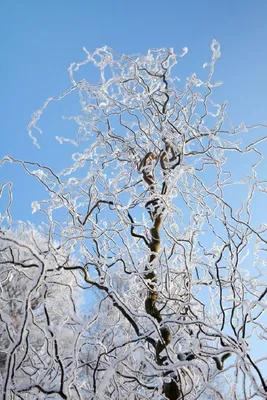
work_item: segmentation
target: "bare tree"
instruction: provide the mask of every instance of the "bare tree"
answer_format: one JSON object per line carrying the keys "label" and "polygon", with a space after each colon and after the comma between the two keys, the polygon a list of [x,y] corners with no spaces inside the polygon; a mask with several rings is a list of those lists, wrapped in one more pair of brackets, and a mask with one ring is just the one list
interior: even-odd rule
{"label": "bare tree", "polygon": [[[62,334],[42,327],[49,364],[35,364],[36,374],[31,376],[29,384],[14,382],[14,378],[31,351],[30,341],[22,361],[15,356],[15,350],[27,335],[27,320],[32,317],[27,307],[23,313],[24,320],[9,352],[5,388],[21,398],[36,398],[36,391],[45,394],[45,398],[110,399],[239,399],[266,398],[267,390],[264,374],[267,357],[254,358],[255,339],[265,344],[266,328],[263,315],[266,308],[266,222],[256,223],[258,197],[266,193],[266,181],[259,179],[257,174],[262,168],[265,135],[260,128],[251,140],[247,132],[259,126],[248,127],[243,123],[236,127],[232,126],[226,113],[226,103],[218,104],[211,99],[213,91],[221,82],[214,82],[214,66],[220,55],[220,45],[212,41],[212,60],[204,65],[208,70],[207,78],[201,80],[193,73],[182,86],[173,72],[178,59],[186,54],[186,49],[179,55],[165,49],[151,50],[144,57],[119,55],[107,47],[99,49],[91,54],[86,50],[87,60],[69,67],[72,86],[60,96],[49,98],[41,109],[35,113],[29,127],[29,134],[38,146],[34,130],[45,108],[54,100],[60,100],[78,90],[82,113],[71,118],[79,125],[77,138],[56,137],[60,143],[67,141],[78,147],[70,166],[57,173],[47,166],[6,157],[1,162],[19,162],[27,173],[36,177],[49,190],[49,198],[33,204],[33,211],[42,211],[47,217],[46,239],[49,246],[49,256],[56,260],[49,264],[48,271],[61,277],[60,285],[68,286],[65,296],[71,295],[71,287],[64,274],[71,274],[80,290],[90,293],[87,300],[87,322],[83,324],[73,318],[71,325],[76,338],[70,354],[58,353],[56,341],[61,340]],[[45,251],[28,250],[39,270],[28,295],[39,289],[46,291],[48,274],[43,279]],[[99,69],[99,83],[91,84],[85,79],[75,80],[75,72],[92,64]],[[44,308],[45,323],[50,327],[44,295],[41,303]],[[19,267],[23,270],[28,261],[24,260]],[[24,246],[13,240],[14,248]],[[68,308],[63,314],[69,322]],[[53,354],[48,350],[53,343]],[[236,166],[242,163],[242,172]],[[2,236],[3,244],[8,231]],[[62,209],[66,216],[62,222]],[[9,207],[5,217],[10,217]]]}
{"label": "bare tree", "polygon": [[[41,398],[37,393],[36,397],[22,394],[34,392],[54,395],[59,394],[63,398],[67,398],[63,391],[63,386],[66,380],[69,381],[76,367],[75,356],[75,344],[84,326],[82,319],[76,313],[81,303],[73,291],[77,286],[75,278],[71,272],[59,271],[60,265],[65,263],[69,256],[64,254],[64,250],[47,244],[43,237],[32,228],[21,224],[16,231],[6,230],[0,234],[0,262],[1,294],[0,299],[1,337],[0,341],[1,361],[0,370],[2,379],[1,384],[1,393],[3,393],[3,399],[20,398]],[[49,388],[46,383],[48,378]]]}

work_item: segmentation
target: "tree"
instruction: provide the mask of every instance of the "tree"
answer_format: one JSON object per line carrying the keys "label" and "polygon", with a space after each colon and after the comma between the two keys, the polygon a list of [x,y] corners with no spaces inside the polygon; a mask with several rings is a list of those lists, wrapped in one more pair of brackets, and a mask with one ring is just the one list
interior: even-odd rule
{"label": "tree", "polygon": [[[213,82],[214,66],[220,55],[220,45],[212,41],[212,61],[203,65],[209,69],[207,79],[201,80],[194,74],[187,79],[183,88],[173,73],[178,59],[186,54],[186,48],[180,56],[166,49],[150,50],[146,56],[121,56],[105,46],[91,54],[86,50],[87,60],[70,66],[71,88],[58,97],[51,97],[33,116],[29,129],[33,142],[38,146],[34,131],[45,108],[54,100],[60,100],[78,90],[82,113],[71,118],[78,124],[78,139],[56,137],[60,143],[69,142],[80,148],[72,157],[73,164],[57,174],[51,167],[7,157],[1,162],[18,162],[31,175],[35,176],[49,192],[49,198],[33,203],[33,211],[41,211],[48,217],[45,233],[47,250],[30,249],[32,256],[18,266],[15,258],[9,260],[15,269],[22,270],[32,257],[39,258],[38,278],[29,295],[35,290],[47,290],[50,284],[41,267],[46,257],[50,259],[48,271],[56,276],[60,275],[60,284],[69,287],[63,301],[70,295],[72,286],[67,279],[70,273],[78,290],[88,293],[85,306],[75,311],[87,315],[84,323],[69,316],[68,305],[61,313],[70,323],[76,341],[67,355],[55,342],[66,339],[61,330],[53,331],[46,310],[46,299],[42,297],[40,305],[44,310],[46,350],[49,362],[41,366],[40,361],[34,361],[35,375],[30,374],[30,382],[15,382],[16,374],[23,369],[23,363],[31,358],[29,345],[23,348],[22,342],[28,340],[25,322],[20,324],[19,339],[14,339],[15,346],[22,346],[25,354],[21,361],[11,350],[7,367],[6,390],[21,398],[39,398],[41,392],[48,398],[95,399],[187,399],[224,398],[217,385],[223,385],[226,398],[266,398],[267,388],[263,371],[267,357],[255,359],[253,347],[255,336],[263,343],[267,336],[264,315],[266,307],[266,223],[256,223],[258,198],[266,193],[266,182],[258,178],[266,136],[261,132],[252,142],[246,133],[252,128],[243,123],[236,127],[232,126],[226,113],[226,103],[216,104],[211,99],[214,90],[221,82]],[[100,71],[99,83],[91,84],[85,79],[75,80],[75,72],[91,63]],[[13,241],[8,250],[14,245],[21,252],[24,244]],[[6,242],[10,229],[6,229],[1,237],[2,243]],[[30,309],[26,308],[23,315],[30,319]],[[242,178],[236,164],[243,164]],[[53,355],[48,349],[52,342],[54,347]]]}
{"label": "tree", "polygon": [[[65,380],[70,380],[76,365],[74,357],[75,349],[75,342],[81,333],[83,326],[82,320],[77,315],[76,311],[80,303],[73,290],[77,287],[73,273],[65,271],[57,271],[55,266],[59,267],[68,257],[61,248],[53,248],[52,244],[45,241],[41,234],[31,227],[20,224],[16,232],[10,230],[0,233],[0,265],[1,287],[0,307],[1,329],[0,350],[1,359],[0,370],[2,378],[1,385],[1,391],[3,399],[16,398],[40,398],[40,395],[23,395],[23,393],[39,392],[44,383],[45,388],[41,393],[54,395],[58,393],[62,398],[67,398],[63,391],[63,384]],[[49,376],[49,388],[45,385]],[[63,366],[64,362],[68,364]]]}

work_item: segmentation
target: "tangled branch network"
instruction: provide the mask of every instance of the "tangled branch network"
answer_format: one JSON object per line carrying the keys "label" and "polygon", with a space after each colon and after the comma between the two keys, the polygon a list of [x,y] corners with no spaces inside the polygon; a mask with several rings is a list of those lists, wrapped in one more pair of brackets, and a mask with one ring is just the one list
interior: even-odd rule
{"label": "tangled branch network", "polygon": [[[9,202],[1,216],[3,228],[0,233],[0,318],[1,322],[0,361],[3,399],[153,399],[157,400],[200,399],[267,399],[266,310],[266,274],[267,226],[259,212],[262,197],[267,193],[266,180],[261,180],[266,146],[265,125],[232,125],[226,112],[226,103],[218,104],[212,100],[213,90],[222,83],[214,81],[214,66],[220,55],[220,45],[214,40],[211,45],[212,57],[204,66],[208,72],[205,79],[192,75],[182,84],[176,75],[179,70],[177,62],[186,54],[187,48],[180,55],[165,49],[153,49],[143,56],[119,55],[107,46],[87,54],[85,61],[69,66],[71,87],[59,97],[50,97],[33,116],[28,129],[34,144],[38,147],[38,125],[44,111],[55,101],[79,94],[80,113],[67,118],[79,125],[77,137],[56,137],[59,143],[73,144],[78,150],[73,154],[71,163],[60,172],[36,162],[18,160],[8,155],[0,163],[18,163],[47,190],[48,198],[32,203],[33,212],[39,212],[45,223],[37,229],[21,222],[17,231],[13,227],[11,182],[2,183],[0,194],[9,193]],[[94,84],[74,78],[93,66],[98,75]],[[264,349],[259,358],[258,346]]]}

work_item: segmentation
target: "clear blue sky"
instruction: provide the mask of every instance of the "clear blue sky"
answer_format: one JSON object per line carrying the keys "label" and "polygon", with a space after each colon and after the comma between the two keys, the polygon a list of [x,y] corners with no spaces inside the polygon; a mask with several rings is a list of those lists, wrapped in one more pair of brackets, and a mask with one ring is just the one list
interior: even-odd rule
{"label": "clear blue sky", "polygon": [[[0,160],[6,153],[18,158],[41,162],[56,167],[64,164],[73,149],[67,146],[63,149],[53,138],[55,135],[64,136],[64,132],[58,131],[59,125],[55,116],[63,112],[55,105],[51,106],[45,115],[43,125],[46,137],[39,139],[42,146],[41,151],[34,147],[27,134],[27,125],[33,112],[39,108],[47,97],[59,94],[69,87],[68,67],[72,62],[84,59],[83,46],[92,51],[98,47],[107,45],[122,53],[141,53],[152,47],[173,47],[177,53],[185,46],[189,48],[189,52],[181,63],[181,76],[187,76],[194,72],[201,73],[203,63],[210,60],[210,44],[214,38],[220,42],[222,55],[216,67],[216,79],[223,80],[224,85],[217,89],[216,96],[221,100],[229,100],[228,112],[232,120],[236,124],[243,120],[250,124],[267,121],[267,0],[171,0],[165,1],[151,0],[3,0],[0,3],[0,33],[1,41],[0,64],[0,103],[1,131]],[[12,180],[14,197],[13,218],[39,223],[39,213],[32,215],[30,205],[33,200],[46,198],[46,194],[17,166],[6,166],[0,170],[0,184],[6,180]],[[71,107],[68,104],[68,114],[72,116]]]}
{"label": "clear blue sky", "polygon": [[[229,0],[192,0],[187,2],[183,0],[169,0],[165,2],[156,0],[104,0],[100,1],[88,0],[2,0],[0,8],[0,28],[1,38],[0,71],[1,137],[0,158],[6,154],[23,159],[34,160],[57,166],[67,153],[62,154],[63,149],[52,137],[56,135],[63,136],[65,132],[57,132],[57,125],[54,118],[58,110],[55,105],[47,114],[48,120],[45,141],[46,145],[40,150],[36,149],[28,137],[26,127],[33,111],[39,108],[47,97],[61,93],[69,86],[68,68],[71,62],[84,59],[83,45],[90,51],[107,44],[118,52],[129,53],[146,52],[149,47],[172,47],[178,52],[187,45],[189,52],[183,60],[181,75],[185,76],[195,72],[201,72],[203,63],[210,59],[210,45],[213,37],[221,43],[222,56],[216,68],[216,78],[224,81],[224,85],[217,92],[221,100],[229,99],[229,113],[234,123],[244,120],[248,123],[267,121],[267,1]],[[43,193],[33,190],[32,180],[27,179],[19,167],[6,167],[1,171],[0,181],[11,178],[14,182],[15,205],[13,210],[15,219],[34,219],[28,204],[35,198],[42,198]]]}

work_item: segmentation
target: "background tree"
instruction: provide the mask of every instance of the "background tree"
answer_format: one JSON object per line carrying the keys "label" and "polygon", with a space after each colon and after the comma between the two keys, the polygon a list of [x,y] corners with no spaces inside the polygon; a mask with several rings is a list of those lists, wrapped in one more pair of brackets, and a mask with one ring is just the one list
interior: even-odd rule
{"label": "background tree", "polygon": [[[106,46],[91,54],[86,50],[87,60],[70,66],[71,88],[58,97],[52,97],[34,114],[28,132],[37,146],[34,130],[44,110],[52,100],[60,100],[78,90],[81,113],[70,118],[78,124],[78,139],[56,137],[60,143],[67,141],[78,147],[79,151],[73,154],[71,165],[57,173],[47,166],[6,157],[2,162],[16,162],[43,184],[49,193],[49,198],[33,203],[33,212],[41,210],[47,217],[46,241],[49,245],[49,256],[56,261],[49,263],[48,271],[61,277],[61,286],[70,272],[86,295],[86,323],[81,325],[73,319],[73,329],[75,340],[71,355],[62,356],[56,351],[49,355],[52,364],[43,367],[45,375],[36,374],[26,386],[13,378],[22,366],[11,351],[7,368],[6,389],[24,398],[39,398],[35,391],[64,398],[105,399],[170,399],[225,398],[218,388],[218,380],[225,387],[226,398],[266,398],[267,387],[263,373],[266,357],[255,359],[252,352],[255,338],[265,341],[266,325],[264,321],[266,286],[265,272],[266,223],[255,223],[259,195],[266,193],[266,182],[258,178],[263,158],[265,136],[260,134],[251,140],[245,123],[233,128],[226,114],[226,103],[216,104],[211,98],[214,88],[221,83],[213,81],[214,67],[220,55],[220,45],[212,41],[212,60],[204,65],[208,70],[207,78],[201,80],[193,73],[182,86],[173,72],[178,59],[186,54],[187,48],[179,55],[165,49],[150,50],[147,55],[130,57],[117,54]],[[91,84],[85,79],[75,80],[75,72],[92,64],[99,69],[98,83]],[[38,287],[45,289],[48,281],[38,277]],[[19,336],[26,339],[25,326],[22,322]],[[69,319],[69,307],[60,313]],[[56,336],[65,343],[61,329]],[[54,343],[54,332],[46,343]],[[51,332],[48,318],[44,321]],[[242,171],[237,167],[242,161]]]}
{"label": "background tree", "polygon": [[[75,355],[75,343],[83,328],[83,322],[76,312],[80,302],[74,293],[77,288],[76,280],[71,272],[61,271],[56,270],[68,257],[60,247],[56,248],[46,242],[43,236],[34,229],[21,224],[15,232],[8,230],[0,234],[0,261],[1,295],[0,299],[1,311],[1,338],[0,342],[1,356],[1,391],[3,399],[16,398],[40,398],[42,394],[55,396],[58,392],[64,399],[63,386],[66,381],[72,380],[73,369],[76,370]],[[37,393],[36,397],[25,393],[31,393]]]}

